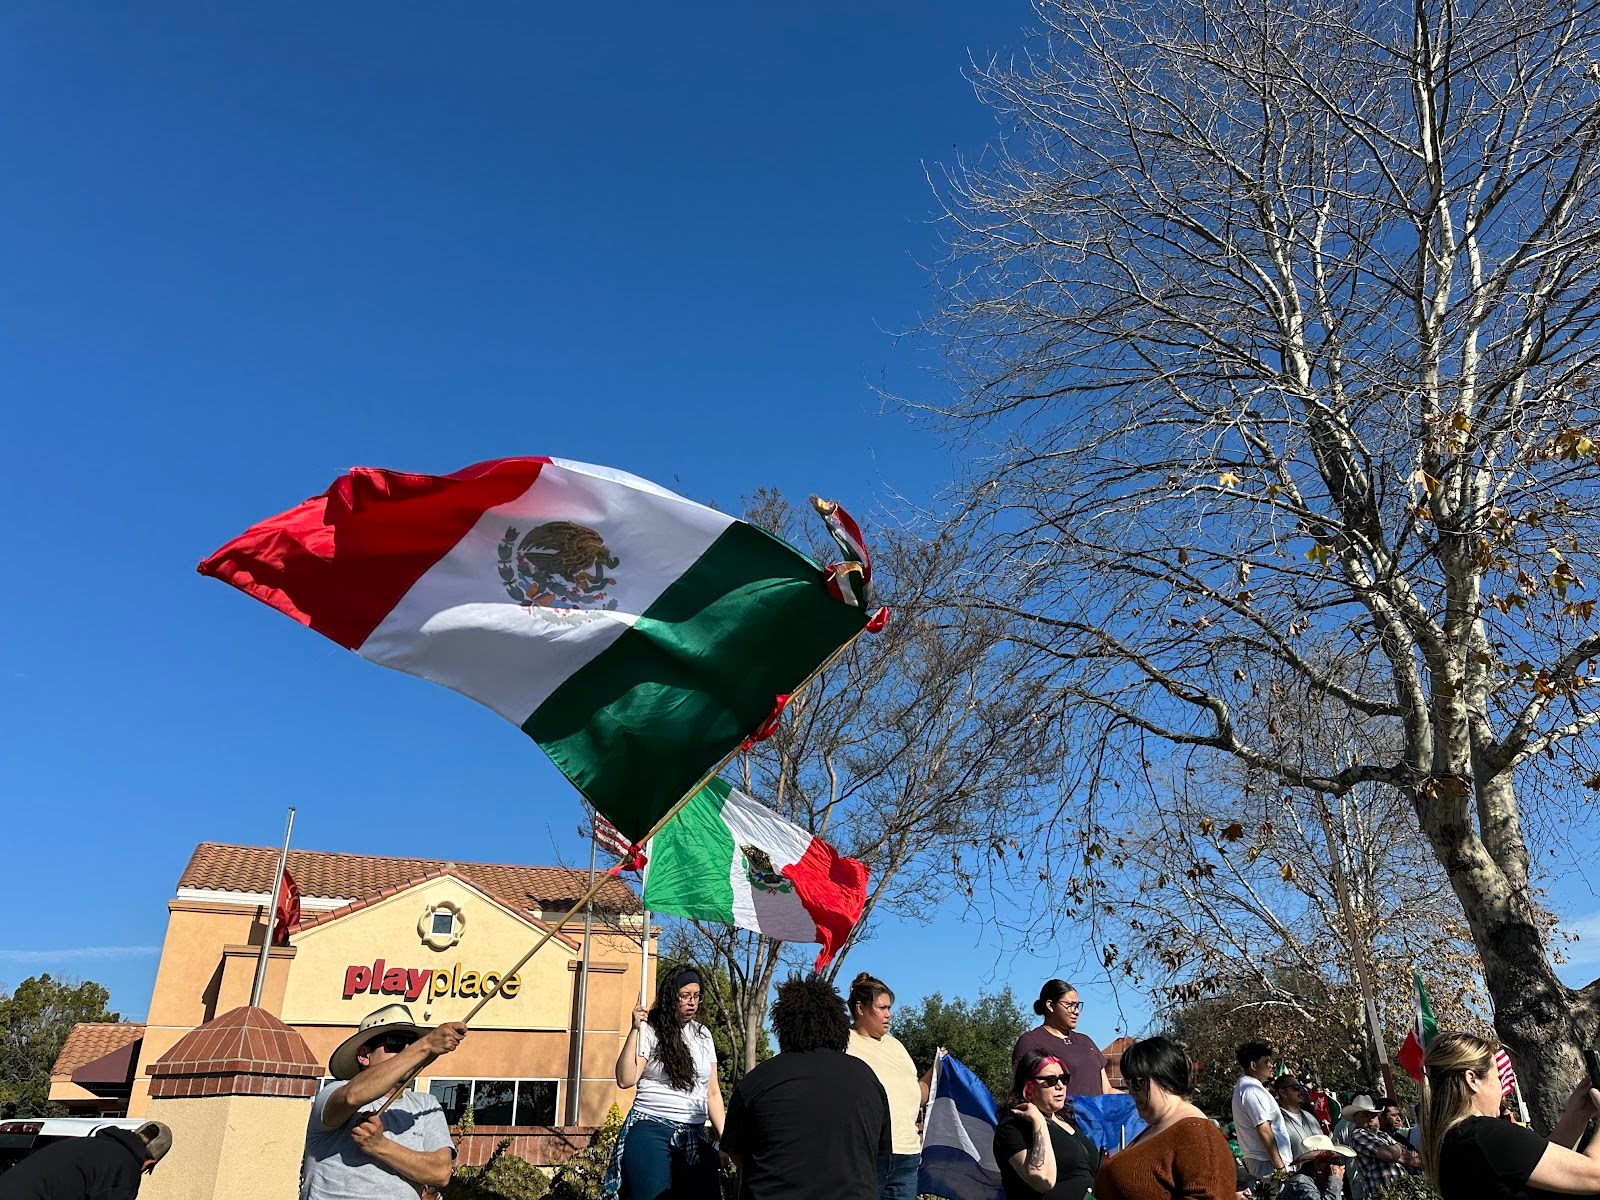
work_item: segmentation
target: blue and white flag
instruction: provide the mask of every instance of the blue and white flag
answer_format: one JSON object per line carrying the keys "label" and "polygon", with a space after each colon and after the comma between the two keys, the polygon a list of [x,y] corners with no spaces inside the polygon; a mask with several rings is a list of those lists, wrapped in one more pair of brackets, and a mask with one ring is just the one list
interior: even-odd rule
{"label": "blue and white flag", "polygon": [[997,1123],[996,1107],[986,1088],[968,1068],[948,1054],[941,1059],[935,1076],[932,1098],[925,1117],[922,1154],[917,1189],[919,1195],[932,1195],[954,1200],[1004,1200],[1001,1178],[994,1154],[994,1136]]}

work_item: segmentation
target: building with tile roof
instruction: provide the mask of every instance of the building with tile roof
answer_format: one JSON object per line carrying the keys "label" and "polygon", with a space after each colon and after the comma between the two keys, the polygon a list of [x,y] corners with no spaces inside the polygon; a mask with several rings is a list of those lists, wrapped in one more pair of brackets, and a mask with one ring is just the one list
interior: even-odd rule
{"label": "building with tile roof", "polygon": [[[642,950],[643,914],[638,894],[621,878],[603,877],[594,907],[581,1064],[575,1027],[584,957],[584,923],[579,918],[551,932],[588,889],[588,872],[559,867],[457,862],[293,849],[286,864],[300,895],[300,917],[287,930],[287,944],[271,946],[259,1006],[299,1034],[322,1066],[365,1016],[390,1003],[405,1003],[422,1026],[459,1019],[488,991],[495,991],[460,1048],[433,1063],[415,1086],[436,1092],[453,1118],[472,1105],[477,1134],[523,1135],[553,1127],[599,1124],[612,1102],[628,1103],[614,1084],[613,1066],[644,983],[653,991],[655,937]],[[197,845],[168,902],[168,927],[145,1025],[77,1025],[52,1074],[51,1098],[82,1114],[142,1116],[149,1101],[151,1066],[198,1026],[249,1003],[266,933],[278,849],[204,842]],[[513,975],[501,975],[546,933],[549,942]],[[574,1093],[579,1101],[576,1123],[569,1120]]]}

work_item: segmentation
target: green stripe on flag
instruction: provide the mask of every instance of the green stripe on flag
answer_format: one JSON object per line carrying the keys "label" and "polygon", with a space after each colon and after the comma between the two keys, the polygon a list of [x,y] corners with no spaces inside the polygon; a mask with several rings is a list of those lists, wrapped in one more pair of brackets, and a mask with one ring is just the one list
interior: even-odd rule
{"label": "green stripe on flag", "polygon": [[818,568],[792,548],[755,526],[737,521],[610,646],[563,683],[522,725],[568,779],[630,839],[637,840],[770,714],[778,694],[792,693],[830,654],[862,629],[868,615],[829,597]]}
{"label": "green stripe on flag", "polygon": [[1437,1023],[1419,970],[1413,970],[1416,993],[1416,1022],[1419,1039],[1424,1049],[1430,1044],[1437,1031]]}
{"label": "green stripe on flag", "polygon": [[727,924],[733,920],[733,894],[730,872],[736,850],[731,833],[721,814],[730,786],[718,779],[705,786],[650,843],[650,861],[646,878],[645,906],[649,911]]}

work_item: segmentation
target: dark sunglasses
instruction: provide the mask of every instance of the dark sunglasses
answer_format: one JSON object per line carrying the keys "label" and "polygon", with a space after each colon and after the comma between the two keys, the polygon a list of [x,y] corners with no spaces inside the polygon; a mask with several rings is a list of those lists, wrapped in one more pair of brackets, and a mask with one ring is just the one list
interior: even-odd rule
{"label": "dark sunglasses", "polygon": [[413,1036],[401,1034],[392,1034],[375,1040],[369,1044],[369,1048],[381,1048],[390,1053],[398,1053],[416,1042],[417,1038]]}
{"label": "dark sunglasses", "polygon": [[1033,1082],[1045,1087],[1065,1086],[1070,1076],[1064,1074],[1036,1075]]}

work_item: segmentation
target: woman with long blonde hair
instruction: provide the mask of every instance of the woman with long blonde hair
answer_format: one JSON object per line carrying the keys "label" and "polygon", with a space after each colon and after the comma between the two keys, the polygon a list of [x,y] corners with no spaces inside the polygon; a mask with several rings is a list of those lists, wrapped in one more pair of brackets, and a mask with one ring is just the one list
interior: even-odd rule
{"label": "woman with long blonde hair", "polygon": [[1496,1043],[1465,1033],[1441,1033],[1431,1041],[1424,1058],[1422,1158],[1428,1181],[1444,1200],[1526,1200],[1534,1190],[1578,1195],[1600,1193],[1600,1138],[1595,1138],[1582,1154],[1573,1150],[1588,1121],[1600,1111],[1600,1096],[1586,1075],[1577,1086],[1548,1142],[1531,1130],[1499,1119],[1503,1093],[1494,1058]]}

